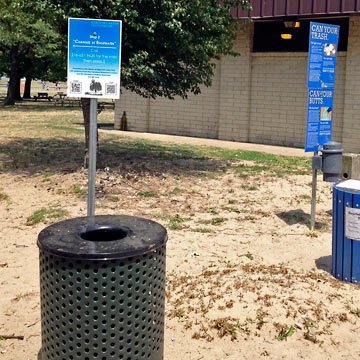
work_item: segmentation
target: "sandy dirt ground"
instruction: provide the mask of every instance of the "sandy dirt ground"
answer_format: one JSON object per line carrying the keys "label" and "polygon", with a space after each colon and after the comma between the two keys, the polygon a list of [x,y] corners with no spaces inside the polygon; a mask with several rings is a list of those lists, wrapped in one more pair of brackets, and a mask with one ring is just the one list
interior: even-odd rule
{"label": "sandy dirt ground", "polygon": [[[318,182],[317,223],[316,233],[309,230],[311,194],[311,175],[295,175],[285,179],[268,176],[241,177],[231,169],[212,176],[189,176],[180,177],[170,173],[134,173],[129,166],[128,171],[118,172],[107,169],[99,170],[97,176],[97,214],[123,214],[140,216],[152,219],[162,224],[168,229],[167,260],[167,289],[165,343],[165,359],[217,360],[258,359],[360,359],[360,344],[358,340],[360,325],[359,286],[337,281],[331,275],[331,184]],[[65,212],[67,218],[86,215],[86,199],[81,191],[86,188],[86,171],[47,173],[43,171],[31,175],[20,171],[4,172],[0,174],[0,191],[8,196],[0,202],[1,236],[0,282],[2,295],[0,299],[0,335],[24,336],[23,340],[14,339],[0,340],[0,360],[35,360],[41,346],[37,234],[48,224],[56,220],[56,209]],[[32,224],[30,216],[42,208],[52,209],[41,223]],[[193,168],[192,160],[182,160],[177,166]],[[150,196],[139,196],[142,191]]]}
{"label": "sandy dirt ground", "polygon": [[[122,141],[109,137],[101,147],[96,189],[96,214],[127,214],[152,219],[168,229],[165,331],[165,360],[310,359],[360,359],[360,353],[360,291],[359,286],[338,281],[331,276],[331,224],[332,195],[331,184],[318,180],[316,231],[310,231],[311,175],[302,175],[302,169],[292,175],[281,177],[270,171],[272,164],[262,168],[249,161],[224,160],[180,156],[164,147],[139,144],[125,148]],[[39,273],[37,236],[44,227],[59,220],[86,215],[87,172],[81,169],[83,140],[80,109],[55,109],[51,104],[37,105],[31,104],[8,110],[0,109],[0,240],[1,246],[0,269],[0,360],[37,360],[41,344]],[[23,340],[3,338],[11,335],[24,336]],[[106,111],[101,116],[109,116],[107,122],[113,121],[113,115]]]}

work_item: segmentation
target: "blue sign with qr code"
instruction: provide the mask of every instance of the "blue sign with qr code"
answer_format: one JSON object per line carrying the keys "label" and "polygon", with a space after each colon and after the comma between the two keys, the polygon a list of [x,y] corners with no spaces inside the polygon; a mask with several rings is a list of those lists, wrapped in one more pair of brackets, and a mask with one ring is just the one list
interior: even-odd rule
{"label": "blue sign with qr code", "polygon": [[121,49],[121,40],[122,22],[119,20],[106,20],[73,18],[69,18],[68,23],[68,65],[67,88],[67,95],[71,97],[103,98],[114,99],[120,98]]}

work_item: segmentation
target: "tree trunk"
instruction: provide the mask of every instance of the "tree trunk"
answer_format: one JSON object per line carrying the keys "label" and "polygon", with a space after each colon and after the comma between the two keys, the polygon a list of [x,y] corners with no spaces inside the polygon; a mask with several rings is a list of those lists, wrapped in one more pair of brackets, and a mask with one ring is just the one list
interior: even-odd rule
{"label": "tree trunk", "polygon": [[16,84],[18,68],[19,66],[18,52],[18,48],[19,47],[15,46],[11,48],[10,52],[11,66],[9,84],[8,93],[6,98],[5,99],[4,105],[15,105]]}
{"label": "tree trunk", "polygon": [[20,90],[21,82],[21,75],[19,71],[18,70],[16,76],[16,80],[15,97],[15,101],[21,101],[22,99]]}
{"label": "tree trunk", "polygon": [[27,76],[26,75],[26,80],[25,85],[23,98],[26,99],[30,99],[31,97],[31,81],[32,81],[31,77]]}
{"label": "tree trunk", "polygon": [[88,153],[89,149],[89,144],[90,124],[90,99],[88,98],[81,98],[82,109],[84,122],[85,132],[85,139],[84,160],[84,167],[88,169],[88,165],[89,155]]}
{"label": "tree trunk", "polygon": [[[84,167],[88,169],[89,155],[89,149],[90,127],[90,98],[81,98],[81,102],[83,114],[84,123],[85,131],[85,140],[84,159]],[[97,164],[100,164],[99,153],[99,143],[98,128],[97,126],[96,133],[96,139],[97,145],[96,149],[97,157]]]}

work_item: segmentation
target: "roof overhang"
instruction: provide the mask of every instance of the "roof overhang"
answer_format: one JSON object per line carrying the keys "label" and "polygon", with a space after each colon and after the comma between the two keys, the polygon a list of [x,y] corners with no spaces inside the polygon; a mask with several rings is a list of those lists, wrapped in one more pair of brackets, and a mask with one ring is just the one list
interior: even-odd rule
{"label": "roof overhang", "polygon": [[254,20],[261,20],[281,18],[304,18],[318,16],[339,16],[360,15],[360,0],[249,0],[253,9],[251,12],[238,9],[232,9],[232,15],[236,18],[250,18]]}

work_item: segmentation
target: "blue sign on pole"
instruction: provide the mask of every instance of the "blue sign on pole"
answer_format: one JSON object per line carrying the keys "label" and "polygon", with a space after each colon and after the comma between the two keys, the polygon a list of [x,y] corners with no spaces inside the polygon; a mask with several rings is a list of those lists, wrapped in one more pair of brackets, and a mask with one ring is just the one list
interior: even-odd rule
{"label": "blue sign on pole", "polygon": [[74,97],[103,98],[118,99],[120,95],[121,34],[122,23],[118,20],[105,20],[74,18],[69,18],[68,35],[68,88],[67,95]]}
{"label": "blue sign on pole", "polygon": [[307,122],[305,148],[305,152],[318,151],[322,148],[325,143],[331,140],[332,124],[333,103],[335,80],[335,73],[340,26],[334,25],[310,22],[309,47],[308,78],[308,101]]}
{"label": "blue sign on pole", "polygon": [[327,142],[331,140],[332,124],[333,102],[334,89],[309,89],[308,96],[308,103],[307,122],[305,152],[318,151]]}
{"label": "blue sign on pole", "polygon": [[335,84],[335,70],[336,64],[338,43],[340,27],[335,25],[311,22],[310,24],[309,45],[309,55],[308,78],[308,88],[334,88]]}

